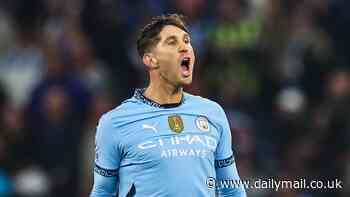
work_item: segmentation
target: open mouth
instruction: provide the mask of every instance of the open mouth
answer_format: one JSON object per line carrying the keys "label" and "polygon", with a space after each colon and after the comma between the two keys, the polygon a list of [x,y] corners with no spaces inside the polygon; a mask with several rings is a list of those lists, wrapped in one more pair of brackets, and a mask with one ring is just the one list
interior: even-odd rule
{"label": "open mouth", "polygon": [[184,57],[181,61],[181,67],[182,75],[186,77],[190,76],[191,74],[190,67],[190,63],[191,59],[188,57]]}
{"label": "open mouth", "polygon": [[181,66],[186,68],[187,69],[191,68],[190,67],[190,58],[188,57],[184,57],[181,61]]}

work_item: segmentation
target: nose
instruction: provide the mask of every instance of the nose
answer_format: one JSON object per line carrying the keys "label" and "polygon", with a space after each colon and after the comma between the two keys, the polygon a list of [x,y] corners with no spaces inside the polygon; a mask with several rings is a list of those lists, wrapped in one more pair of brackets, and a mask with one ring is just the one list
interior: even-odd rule
{"label": "nose", "polygon": [[187,53],[189,50],[187,44],[183,42],[181,42],[181,44],[179,46],[179,52],[182,53]]}

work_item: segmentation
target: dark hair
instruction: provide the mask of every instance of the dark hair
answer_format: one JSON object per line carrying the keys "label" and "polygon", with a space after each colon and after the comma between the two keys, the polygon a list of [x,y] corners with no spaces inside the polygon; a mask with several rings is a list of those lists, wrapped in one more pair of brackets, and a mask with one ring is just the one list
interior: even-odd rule
{"label": "dark hair", "polygon": [[148,24],[142,29],[140,34],[137,40],[137,47],[138,53],[142,58],[144,54],[144,53],[149,52],[150,49],[155,46],[160,40],[159,34],[162,30],[164,26],[168,25],[172,25],[177,27],[183,30],[188,33],[190,33],[189,32],[184,21],[184,17],[182,15],[174,14],[169,14],[167,15],[163,15],[152,18],[151,22]]}

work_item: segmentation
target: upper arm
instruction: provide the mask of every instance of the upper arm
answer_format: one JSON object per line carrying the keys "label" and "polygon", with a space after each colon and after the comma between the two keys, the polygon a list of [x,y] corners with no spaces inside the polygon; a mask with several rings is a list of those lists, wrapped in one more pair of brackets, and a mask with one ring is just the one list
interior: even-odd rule
{"label": "upper arm", "polygon": [[219,134],[220,134],[218,143],[215,154],[215,167],[218,180],[219,179],[239,179],[238,175],[235,168],[234,162],[234,157],[232,149],[231,135],[231,131],[230,126],[225,113],[223,109],[219,106],[219,109],[217,117],[219,117],[218,122]]}
{"label": "upper arm", "polygon": [[103,116],[100,120],[98,125],[97,127],[95,141],[95,163],[99,166],[103,168],[110,169],[116,169],[119,167],[120,161],[120,152],[119,145],[118,141],[121,140],[115,135],[117,135],[116,128],[114,128],[112,123],[110,119],[109,119],[105,116]]}
{"label": "upper arm", "polygon": [[230,126],[225,113],[223,109],[220,106],[217,117],[219,117],[218,130],[219,128],[219,140],[217,148],[216,147],[215,158],[217,160],[222,160],[230,158],[233,155],[231,137],[231,131]]}
{"label": "upper arm", "polygon": [[[229,123],[225,114],[224,110],[219,106],[219,115],[218,113],[219,121],[219,127],[218,125],[220,136],[218,144],[215,155],[215,166],[217,181],[218,184],[222,183],[222,181],[239,181],[240,179],[235,163],[234,157],[232,149],[231,131]],[[237,185],[239,186],[231,185],[230,187],[224,188],[220,185],[218,185],[219,189],[217,190],[218,196],[226,196],[245,197],[246,195],[243,185]]]}
{"label": "upper arm", "polygon": [[115,196],[117,189],[117,179],[119,164],[120,166],[121,153],[118,142],[119,138],[115,136],[117,133],[110,119],[105,116],[103,116],[100,120],[97,128],[95,140],[95,156],[94,179],[94,184],[92,192],[90,197],[108,197]]}

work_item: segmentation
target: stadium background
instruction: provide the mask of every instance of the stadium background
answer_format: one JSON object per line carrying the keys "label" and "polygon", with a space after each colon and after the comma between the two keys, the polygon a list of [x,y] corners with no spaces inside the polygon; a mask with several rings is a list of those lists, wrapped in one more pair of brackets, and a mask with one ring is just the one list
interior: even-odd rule
{"label": "stadium background", "polygon": [[350,1],[340,0],[178,0],[169,1],[144,0],[0,0],[0,196],[36,197],[53,196],[68,197],[87,196],[91,189],[95,126],[101,114],[132,95],[133,88],[146,86],[147,74],[136,53],[135,41],[139,28],[153,16],[165,13],[179,12],[187,16],[197,60],[193,85],[186,88],[189,92],[213,99],[223,105],[231,122],[234,147],[238,168],[242,179],[266,178],[270,177],[288,179],[306,178],[323,180],[337,178],[343,181],[343,190],[284,190],[276,192],[263,189],[249,189],[247,195],[251,197],[342,197],[349,196],[350,171],[349,154],[350,133],[349,108],[350,77],[349,72],[350,60],[348,55],[350,43]]}

